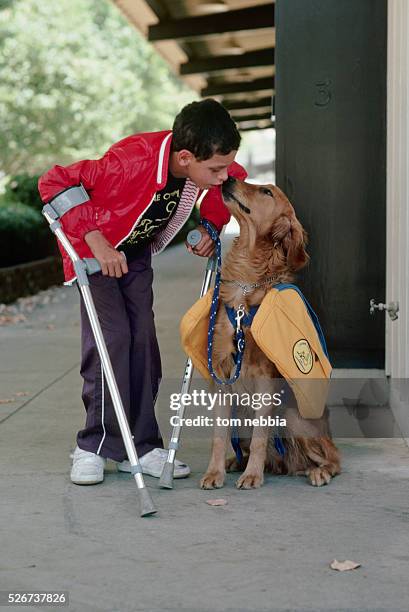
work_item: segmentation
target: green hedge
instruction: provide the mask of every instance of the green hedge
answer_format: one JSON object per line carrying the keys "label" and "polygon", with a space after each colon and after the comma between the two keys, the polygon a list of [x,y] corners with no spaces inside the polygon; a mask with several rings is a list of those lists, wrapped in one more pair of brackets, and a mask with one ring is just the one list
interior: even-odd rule
{"label": "green hedge", "polygon": [[0,267],[6,267],[40,259],[55,253],[56,249],[56,241],[41,213],[24,204],[10,203],[3,202],[0,208]]}
{"label": "green hedge", "polygon": [[10,177],[5,186],[5,193],[3,198],[5,202],[10,203],[23,204],[41,212],[43,204],[38,191],[38,183],[39,175],[30,175],[26,173],[23,173]]}

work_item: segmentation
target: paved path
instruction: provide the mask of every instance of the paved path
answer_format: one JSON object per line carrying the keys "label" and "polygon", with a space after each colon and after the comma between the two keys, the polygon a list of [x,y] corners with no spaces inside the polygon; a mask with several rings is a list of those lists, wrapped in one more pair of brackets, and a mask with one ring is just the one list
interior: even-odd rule
{"label": "paved path", "polygon": [[[117,473],[113,462],[103,484],[93,487],[77,487],[69,481],[69,454],[74,445],[76,431],[83,426],[83,409],[80,401],[78,295],[76,289],[61,287],[45,292],[25,321],[0,327],[0,442],[1,464],[0,487],[0,590],[69,590],[70,610],[77,612],[193,611],[363,611],[407,611],[409,607],[409,450],[401,439],[339,440],[344,458],[344,473],[321,490],[308,486],[303,478],[267,477],[264,488],[251,492],[234,490],[234,475],[229,476],[226,488],[216,494],[199,490],[197,484],[208,458],[208,442],[184,430],[182,458],[191,463],[192,477],[179,482],[173,491],[158,490],[154,479],[146,478],[160,513],[155,517],[139,519],[136,489],[128,475]],[[198,295],[204,261],[190,257],[181,245],[156,258],[156,319],[166,378],[179,381],[185,360],[178,342],[178,319]],[[350,572],[335,572],[328,567],[333,558],[359,561],[363,567]],[[224,507],[209,507],[205,500],[223,496],[229,503]],[[169,431],[167,410],[160,409],[159,421],[165,434]]]}

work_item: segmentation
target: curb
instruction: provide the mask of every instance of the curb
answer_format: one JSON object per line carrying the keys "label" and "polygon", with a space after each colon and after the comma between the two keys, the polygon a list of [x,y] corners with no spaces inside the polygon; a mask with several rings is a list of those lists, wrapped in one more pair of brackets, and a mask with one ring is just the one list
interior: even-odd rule
{"label": "curb", "polygon": [[21,297],[32,295],[53,285],[61,285],[64,281],[61,258],[58,256],[51,256],[43,259],[10,267],[0,268],[0,303],[8,304],[16,300]]}

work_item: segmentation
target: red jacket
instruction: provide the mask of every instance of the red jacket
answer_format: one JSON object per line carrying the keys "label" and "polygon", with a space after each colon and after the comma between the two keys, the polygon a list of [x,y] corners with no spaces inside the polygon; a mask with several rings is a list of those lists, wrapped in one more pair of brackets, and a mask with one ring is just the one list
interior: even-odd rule
{"label": "red jacket", "polygon": [[[56,165],[40,177],[38,186],[42,200],[46,203],[59,193],[72,186],[82,184],[88,193],[90,200],[66,212],[61,221],[65,233],[80,257],[94,257],[84,239],[86,233],[97,229],[101,231],[110,243],[117,247],[130,235],[140,218],[153,201],[154,194],[166,186],[172,131],[163,131],[132,135],[116,143],[99,160],[83,160],[65,167]],[[199,195],[200,189],[188,178],[179,203],[174,215],[164,229],[154,236],[151,246],[153,255],[161,252],[186,222]],[[213,187],[206,193],[200,208],[201,217],[210,220],[219,230],[230,220],[230,215],[222,200],[220,187]],[[63,259],[65,277],[67,282],[73,282],[75,275],[71,261],[59,243]],[[228,169],[229,175],[242,179],[246,178],[247,172],[234,161]]]}

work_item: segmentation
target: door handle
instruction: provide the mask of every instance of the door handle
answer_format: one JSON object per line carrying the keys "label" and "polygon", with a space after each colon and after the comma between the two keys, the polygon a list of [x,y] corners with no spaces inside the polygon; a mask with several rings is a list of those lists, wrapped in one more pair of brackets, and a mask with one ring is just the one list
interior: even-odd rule
{"label": "door handle", "polygon": [[389,315],[391,320],[394,321],[398,318],[399,306],[399,302],[391,302],[388,304],[379,303],[378,305],[374,299],[370,299],[370,314],[373,315],[375,314],[375,310],[382,311],[387,311]]}

